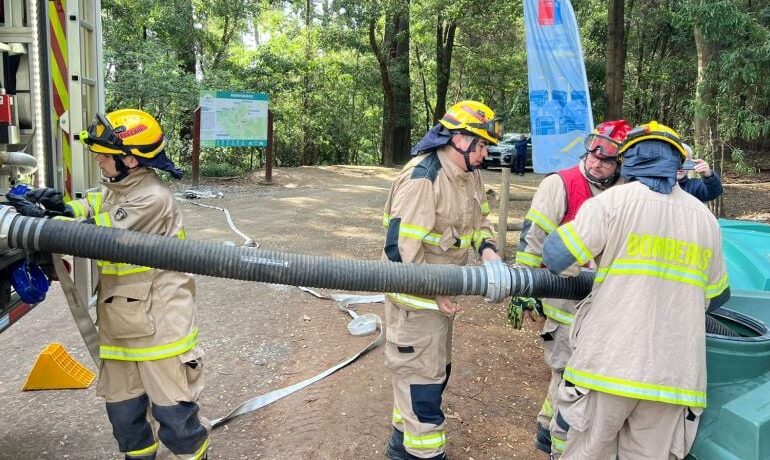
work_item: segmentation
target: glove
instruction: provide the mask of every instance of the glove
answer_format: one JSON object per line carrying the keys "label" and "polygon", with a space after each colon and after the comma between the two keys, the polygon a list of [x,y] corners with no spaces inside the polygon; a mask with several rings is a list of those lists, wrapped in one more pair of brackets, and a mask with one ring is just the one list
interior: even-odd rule
{"label": "glove", "polygon": [[508,318],[512,327],[517,330],[522,328],[523,324],[524,311],[528,312],[528,315],[534,322],[538,316],[543,316],[542,302],[538,299],[525,297],[512,297],[508,309]]}
{"label": "glove", "polygon": [[50,188],[43,187],[32,190],[26,193],[26,198],[33,203],[38,203],[43,206],[47,210],[60,213],[64,213],[66,209],[62,194],[60,191]]}
{"label": "glove", "polygon": [[32,217],[45,217],[46,211],[42,208],[27,200],[25,196],[8,193],[6,197],[8,201],[16,210],[21,215]]}
{"label": "glove", "polygon": [[26,199],[34,203],[38,203],[44,207],[46,211],[45,215],[48,217],[63,216],[70,217],[74,217],[74,213],[69,205],[65,203],[61,192],[55,189],[43,187],[27,192]]}

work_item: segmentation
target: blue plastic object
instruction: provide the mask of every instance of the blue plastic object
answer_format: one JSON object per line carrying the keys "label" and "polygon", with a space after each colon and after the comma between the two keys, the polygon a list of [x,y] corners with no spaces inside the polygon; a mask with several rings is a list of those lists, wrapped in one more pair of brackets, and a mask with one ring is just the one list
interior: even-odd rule
{"label": "blue plastic object", "polygon": [[31,189],[28,185],[24,184],[18,184],[9,190],[10,195],[11,194],[18,195],[23,197],[24,196],[25,196],[27,192],[31,190]]}
{"label": "blue plastic object", "polygon": [[13,263],[10,268],[12,286],[18,294],[23,302],[33,305],[39,303],[45,299],[49,286],[49,282],[41,267],[27,259]]}

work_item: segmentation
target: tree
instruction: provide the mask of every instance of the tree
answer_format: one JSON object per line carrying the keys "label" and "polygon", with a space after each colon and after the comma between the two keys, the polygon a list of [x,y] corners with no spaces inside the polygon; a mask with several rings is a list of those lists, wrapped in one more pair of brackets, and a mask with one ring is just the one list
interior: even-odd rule
{"label": "tree", "polygon": [[397,164],[403,164],[408,161],[411,142],[411,84],[409,72],[410,17],[409,0],[390,0],[386,5],[383,39],[378,42],[376,34],[377,20],[371,18],[369,28],[370,45],[378,63],[382,81],[383,101],[383,115],[381,148],[383,165],[390,166]]}
{"label": "tree", "polygon": [[607,109],[606,118],[611,120],[623,118],[623,84],[626,54],[625,43],[625,37],[624,10],[625,0],[609,0],[608,24],[605,92],[607,100]]}

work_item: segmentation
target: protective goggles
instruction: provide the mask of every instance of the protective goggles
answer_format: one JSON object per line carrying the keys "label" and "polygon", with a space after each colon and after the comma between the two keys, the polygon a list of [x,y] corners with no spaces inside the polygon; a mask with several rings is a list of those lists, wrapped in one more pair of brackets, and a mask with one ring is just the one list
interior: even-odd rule
{"label": "protective goggles", "polygon": [[[157,149],[164,141],[163,135],[156,143],[148,145],[126,145],[118,135],[126,130],[125,126],[114,128],[108,119],[102,113],[97,113],[94,120],[88,126],[87,130],[81,131],[77,138],[86,145],[98,145],[107,149],[120,150],[126,155],[134,154],[134,150],[140,153],[150,153]],[[99,125],[103,127],[101,134],[98,134]]]}
{"label": "protective goggles", "polygon": [[466,123],[467,127],[484,130],[492,138],[498,140],[502,137],[503,129],[503,123],[501,118],[495,118],[495,119],[482,123],[478,123],[472,122]]}
{"label": "protective goggles", "polygon": [[586,151],[601,159],[609,159],[616,160],[618,155],[619,150],[621,143],[607,137],[592,133],[585,138],[584,147]]}

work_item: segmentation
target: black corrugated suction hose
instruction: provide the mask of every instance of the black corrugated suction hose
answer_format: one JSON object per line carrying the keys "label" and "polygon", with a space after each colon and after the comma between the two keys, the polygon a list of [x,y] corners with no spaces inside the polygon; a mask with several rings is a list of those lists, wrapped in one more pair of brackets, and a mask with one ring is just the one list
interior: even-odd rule
{"label": "black corrugated suction hose", "polygon": [[[489,279],[485,266],[467,266],[391,263],[296,254],[165,237],[138,232],[66,221],[27,217],[7,212],[1,214],[0,227],[7,230],[7,243],[9,247],[64,254],[218,277],[308,287],[380,292],[399,292],[423,295],[487,295],[488,285],[501,282]],[[569,279],[561,278],[543,269],[508,268],[503,275],[511,278],[501,281],[507,295],[515,295],[575,299],[581,299],[589,293],[593,282],[593,273],[585,272],[578,277]]]}

